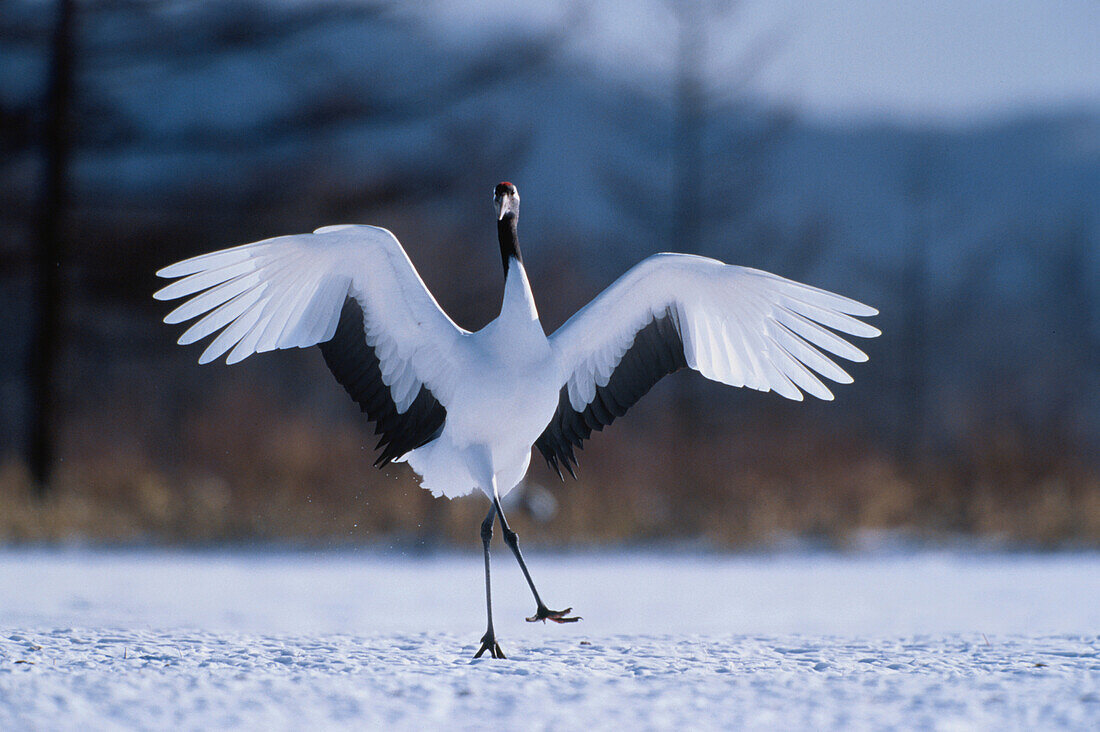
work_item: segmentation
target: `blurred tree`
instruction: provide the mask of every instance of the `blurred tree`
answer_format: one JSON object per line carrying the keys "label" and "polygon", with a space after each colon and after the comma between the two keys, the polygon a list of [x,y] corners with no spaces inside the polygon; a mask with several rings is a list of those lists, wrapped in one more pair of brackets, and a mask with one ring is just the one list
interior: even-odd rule
{"label": "blurred tree", "polygon": [[929,367],[928,329],[931,317],[931,298],[932,274],[930,270],[930,257],[933,233],[931,229],[934,202],[932,174],[937,162],[930,145],[922,141],[911,156],[907,178],[903,184],[908,216],[908,231],[904,241],[904,253],[898,278],[898,302],[901,309],[901,324],[895,339],[901,356],[898,362],[899,385],[896,392],[899,403],[895,430],[896,450],[907,463],[926,454],[930,396],[928,375]]}
{"label": "blurred tree", "polygon": [[668,239],[688,251],[698,251],[702,245],[702,197],[704,189],[704,136],[707,124],[708,101],[704,80],[706,53],[706,12],[702,2],[690,0],[670,5],[677,19],[678,35],[673,106],[674,124],[672,135],[673,188],[672,193],[673,208]]}
{"label": "blurred tree", "polygon": [[[782,45],[781,28],[754,37],[732,62],[722,67],[722,83],[707,81],[714,73],[713,53],[708,35],[715,14],[733,14],[739,7],[733,0],[689,0],[668,4],[675,19],[676,42],[671,93],[664,101],[648,92],[627,91],[621,109],[607,113],[633,144],[634,159],[617,161],[605,172],[616,207],[650,236],[649,247],[713,255],[757,266],[770,266],[767,253],[781,257],[774,246],[760,247],[754,237],[772,237],[779,233],[767,227],[757,205],[767,196],[768,166],[796,120],[793,114],[783,109],[761,109],[745,100],[745,89]],[[640,104],[669,111],[668,137],[657,138],[650,127],[637,124],[636,110]],[[672,175],[655,175],[654,159],[662,160]]]}
{"label": "blurred tree", "polygon": [[910,468],[930,458],[933,451],[943,449],[947,440],[942,405],[947,383],[959,374],[947,365],[950,353],[959,351],[959,339],[968,327],[966,314],[976,312],[979,299],[987,294],[991,252],[956,253],[950,276],[934,270],[934,253],[946,251],[961,227],[962,218],[959,202],[944,188],[949,154],[942,134],[927,132],[918,136],[907,154],[900,189],[904,230],[901,261],[885,271],[876,271],[875,278],[890,283],[895,321],[885,338],[893,346],[887,356],[894,379],[886,387],[893,396],[893,412],[889,420],[893,451]]}
{"label": "blurred tree", "polygon": [[[608,167],[607,177],[616,207],[633,221],[639,235],[649,238],[638,249],[679,251],[714,256],[727,261],[763,267],[773,266],[786,251],[783,235],[764,223],[757,207],[767,193],[768,167],[795,118],[783,110],[759,110],[744,99],[744,89],[781,45],[778,29],[756,36],[724,71],[721,85],[709,81],[714,65],[710,34],[715,15],[736,13],[739,4],[730,0],[687,0],[667,4],[675,20],[676,41],[671,93],[666,101],[646,99],[647,106],[667,109],[670,117],[665,145],[650,136],[651,129],[638,124],[635,111],[639,102],[628,97],[623,112],[612,115],[622,123],[624,138],[643,138],[635,143],[635,158]],[[701,459],[701,450],[712,449],[714,402],[703,379],[690,377],[676,380],[675,425],[667,429],[676,437],[668,443],[677,480],[693,488],[691,495],[703,502],[710,499],[707,488],[720,478],[709,469],[713,461]],[[813,267],[825,238],[806,236],[823,222],[816,219],[811,226],[798,226],[790,242],[801,251],[798,263],[786,262],[779,269],[794,277],[801,273],[791,269]],[[671,175],[654,175],[653,157],[665,160]],[[730,419],[729,402],[722,402],[724,419]],[[696,518],[687,514],[683,518],[689,526]]]}
{"label": "blurred tree", "polygon": [[1085,425],[1097,419],[1098,388],[1100,384],[1100,318],[1096,315],[1100,302],[1095,252],[1089,225],[1089,211],[1066,217],[1047,232],[1036,233],[1024,240],[1030,269],[1042,284],[1029,305],[1041,327],[1027,334],[1042,344],[1036,358],[1018,378],[1024,383],[1034,384],[1028,412],[1035,432],[1046,442],[1067,443],[1070,449],[1096,450],[1099,445],[1087,443]]}
{"label": "blurred tree", "polygon": [[43,141],[43,177],[36,232],[35,270],[36,274],[35,303],[27,371],[29,378],[27,459],[39,496],[45,496],[54,459],[57,404],[56,383],[57,364],[62,340],[62,278],[66,270],[66,245],[73,107],[76,9],[73,0],[58,0],[51,46]]}
{"label": "blurred tree", "polygon": [[[255,0],[229,2],[101,0],[96,33],[88,49],[88,104],[83,151],[99,158],[101,167],[147,165],[156,184],[131,188],[123,178],[83,190],[81,212],[92,230],[114,238],[114,246],[102,255],[115,260],[91,271],[95,291],[145,298],[148,283],[125,275],[128,269],[144,265],[151,273],[165,255],[164,248],[148,246],[149,236],[186,243],[168,255],[184,255],[217,244],[359,215],[400,201],[422,203],[446,199],[471,173],[460,161],[475,150],[489,161],[516,151],[525,129],[456,114],[456,110],[492,90],[517,72],[535,75],[561,42],[557,35],[502,34],[473,49],[424,51],[433,45],[417,19],[389,0],[353,3],[336,0],[276,5]],[[133,87],[148,89],[150,104],[166,103],[178,120],[150,106],[118,103],[133,97]],[[441,150],[447,138],[466,137],[467,148]],[[118,220],[144,220],[143,229],[119,231]],[[410,148],[399,143],[402,135],[425,142]],[[239,91],[226,86],[226,78],[243,80]],[[191,98],[199,109],[180,104]]]}

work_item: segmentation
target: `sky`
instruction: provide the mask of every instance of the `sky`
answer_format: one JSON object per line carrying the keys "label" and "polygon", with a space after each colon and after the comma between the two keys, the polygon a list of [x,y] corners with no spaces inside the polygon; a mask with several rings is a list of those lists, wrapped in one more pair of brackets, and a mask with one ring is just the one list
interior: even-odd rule
{"label": "sky", "polygon": [[[843,120],[877,118],[913,122],[970,123],[1058,107],[1100,110],[1100,2],[1089,0],[838,0],[823,3],[798,0],[702,0],[709,8],[707,77],[718,90],[742,89],[753,97],[815,117]],[[588,15],[571,36],[565,52],[580,65],[595,64],[626,75],[649,74],[652,83],[668,83],[676,41],[675,22],[666,0],[596,0],[579,4]],[[506,5],[465,0],[440,0],[426,11],[453,34],[498,32],[502,24],[512,27],[546,27],[569,16],[575,3],[564,0],[524,0]],[[746,52],[765,60],[758,72],[742,84],[739,80]],[[764,51],[748,51],[755,44]]]}

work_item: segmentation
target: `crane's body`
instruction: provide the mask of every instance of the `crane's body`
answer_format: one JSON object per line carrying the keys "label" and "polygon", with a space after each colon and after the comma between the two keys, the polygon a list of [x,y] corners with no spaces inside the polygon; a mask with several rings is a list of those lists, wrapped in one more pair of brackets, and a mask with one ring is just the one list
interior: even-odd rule
{"label": "crane's body", "polygon": [[183,345],[216,334],[198,360],[202,364],[224,355],[230,365],[260,351],[319,345],[329,369],[375,425],[379,437],[377,466],[406,461],[433,495],[454,498],[480,489],[492,503],[481,528],[485,560],[488,627],[477,655],[503,657],[492,626],[489,548],[495,518],[522,569],[538,606],[530,621],[576,622],[566,611],[550,611],[539,597],[499,501],[524,478],[535,446],[552,469],[575,476],[575,448],[621,416],[664,376],[687,367],[715,381],[801,399],[804,392],[825,400],[833,397],[819,377],[846,384],[852,379],[823,352],[857,362],[867,356],[832,331],[865,337],[877,336],[879,331],[854,317],[876,315],[875,309],[838,295],[764,272],[687,254],[657,254],[636,265],[548,337],[540,322],[517,239],[519,196],[514,185],[504,182],[494,189],[498,236],[505,281],[500,315],[476,333],[457,327],[432,297],[397,239],[383,228],[354,225],[327,226],[308,234],[278,237],[188,259],[158,271],[159,276],[178,279],[155,294],[158,299],[190,298],[164,318],[169,323],[198,319],[178,340]]}
{"label": "crane's body", "polygon": [[502,498],[522,480],[530,463],[532,445],[542,433],[557,408],[561,365],[540,323],[528,280],[521,261],[513,259],[508,270],[500,315],[478,331],[463,335],[455,346],[452,363],[457,373],[465,374],[461,388],[447,405],[447,419],[439,437],[402,457],[422,479],[421,485],[437,496],[459,497],[481,488],[491,500],[495,494]]}

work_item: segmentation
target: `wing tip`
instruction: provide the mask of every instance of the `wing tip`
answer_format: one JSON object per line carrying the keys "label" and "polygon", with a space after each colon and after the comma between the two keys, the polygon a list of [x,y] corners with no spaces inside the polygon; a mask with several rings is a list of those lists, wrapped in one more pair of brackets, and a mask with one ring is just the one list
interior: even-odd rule
{"label": "wing tip", "polygon": [[218,359],[223,353],[220,349],[213,352],[212,353],[210,347],[199,356],[198,363],[201,365],[206,365]]}
{"label": "wing tip", "polygon": [[166,314],[162,320],[166,324],[173,325],[181,323],[191,319],[196,316],[181,316],[180,312],[183,306],[180,306]]}
{"label": "wing tip", "polygon": [[846,314],[858,317],[871,317],[879,315],[879,310],[872,306],[867,305],[858,301],[847,298],[851,304],[846,310]]}
{"label": "wing tip", "polygon": [[[152,294],[153,299],[160,301],[165,301],[173,299],[179,296],[173,294],[168,290],[172,285],[167,285],[159,289]],[[164,271],[162,270],[157,273],[157,276],[164,276],[159,273]]]}

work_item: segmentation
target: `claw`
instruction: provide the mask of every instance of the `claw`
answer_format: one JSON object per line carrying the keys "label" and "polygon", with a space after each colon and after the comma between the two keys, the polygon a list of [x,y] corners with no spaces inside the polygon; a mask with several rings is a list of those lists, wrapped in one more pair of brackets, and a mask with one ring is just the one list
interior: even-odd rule
{"label": "claw", "polygon": [[481,639],[482,645],[475,655],[474,659],[480,658],[488,650],[492,659],[506,659],[505,655],[496,641],[495,637],[488,634]]}
{"label": "claw", "polygon": [[583,619],[578,616],[567,617],[568,613],[573,612],[571,607],[561,611],[550,610],[544,606],[537,607],[536,615],[526,618],[527,622],[533,622],[550,620],[557,623],[572,623]]}

